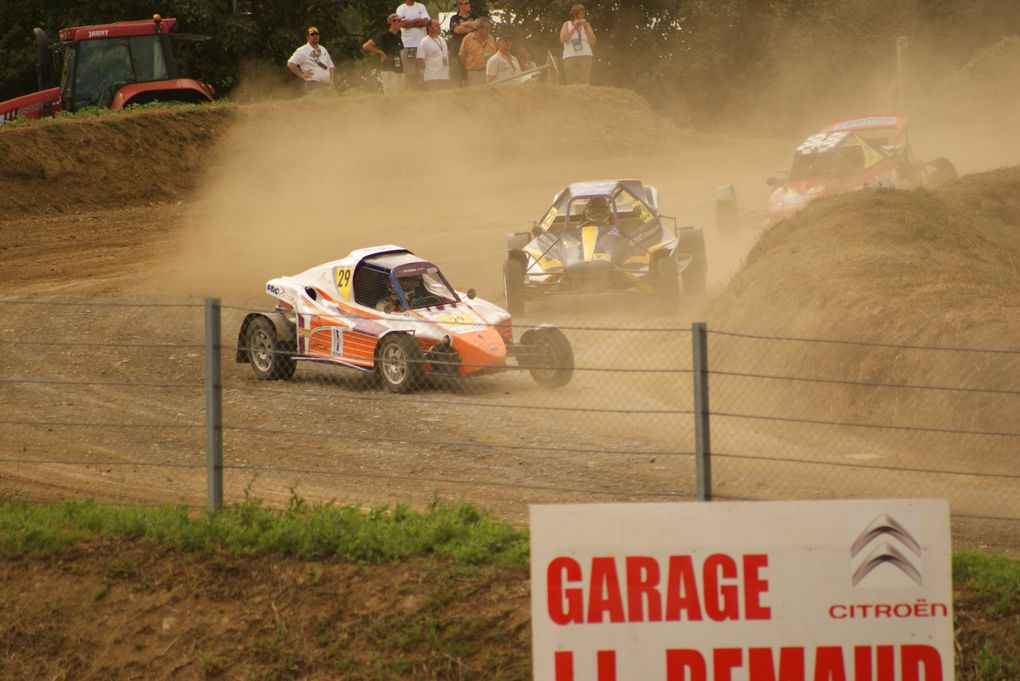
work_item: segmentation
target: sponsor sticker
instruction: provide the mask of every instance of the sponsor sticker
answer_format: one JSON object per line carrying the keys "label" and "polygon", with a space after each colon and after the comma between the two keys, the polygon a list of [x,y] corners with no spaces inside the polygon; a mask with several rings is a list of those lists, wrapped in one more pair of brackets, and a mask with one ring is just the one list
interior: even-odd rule
{"label": "sponsor sticker", "polygon": [[870,117],[864,118],[856,119],[839,123],[833,126],[833,130],[844,130],[862,127],[874,127],[895,126],[897,123],[897,117]]}

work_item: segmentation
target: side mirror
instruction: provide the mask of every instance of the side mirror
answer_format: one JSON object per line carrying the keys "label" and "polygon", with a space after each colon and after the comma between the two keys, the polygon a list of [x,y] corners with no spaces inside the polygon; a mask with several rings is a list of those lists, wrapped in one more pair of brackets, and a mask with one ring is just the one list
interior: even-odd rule
{"label": "side mirror", "polygon": [[543,231],[541,227],[539,225],[535,224],[532,229],[531,233],[533,237],[537,237],[541,235]]}
{"label": "side mirror", "polygon": [[473,300],[476,298],[476,292],[474,288],[469,288],[466,293],[468,299]]}

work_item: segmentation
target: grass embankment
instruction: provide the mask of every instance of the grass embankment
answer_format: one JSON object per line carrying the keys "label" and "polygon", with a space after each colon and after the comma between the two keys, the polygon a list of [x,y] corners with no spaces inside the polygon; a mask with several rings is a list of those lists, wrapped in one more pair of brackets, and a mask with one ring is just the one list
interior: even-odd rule
{"label": "grass embankment", "polygon": [[[314,673],[332,673],[334,678],[458,678],[469,669],[473,678],[526,679],[531,674],[526,624],[528,535],[468,505],[451,507],[435,506],[423,514],[400,507],[365,510],[328,504],[308,504],[295,496],[285,510],[272,510],[253,498],[215,514],[195,514],[181,507],[141,508],[109,507],[86,501],[43,505],[0,501],[0,549],[9,562],[47,561],[58,566],[77,562],[76,546],[109,553],[102,562],[101,585],[86,600],[110,599],[114,582],[134,579],[137,591],[160,591],[152,572],[129,546],[164,555],[177,579],[210,559],[216,585],[226,576],[233,581],[256,580],[255,575],[287,566],[305,576],[304,589],[313,590],[326,580],[323,566],[347,564],[355,571],[343,576],[331,573],[333,581],[356,580],[368,591],[367,574],[377,570],[396,570],[377,576],[396,586],[381,587],[404,604],[395,611],[369,598],[367,612],[346,601],[341,608],[327,601],[305,614],[319,638],[309,649],[289,640],[301,625],[280,619],[271,635],[254,635],[239,663],[224,652],[204,652],[197,663],[207,677],[238,665],[259,678],[295,678]],[[1020,562],[981,552],[965,552],[954,555],[954,574],[958,678],[962,681],[999,681],[1020,676]],[[516,593],[519,616],[488,612],[479,596],[482,592]],[[494,649],[492,642],[502,637],[517,638],[510,651]],[[339,582],[325,592],[342,595],[349,587]],[[282,588],[275,583],[266,587],[270,594]],[[405,578],[409,572],[422,576],[416,581]],[[214,643],[203,643],[208,650],[216,651]]]}
{"label": "grass embankment", "polygon": [[39,505],[13,501],[0,502],[0,550],[6,557],[19,557],[31,554],[56,553],[79,542],[102,538],[138,541],[177,550],[243,556],[271,553],[307,560],[331,558],[357,562],[393,561],[419,556],[439,556],[470,565],[526,566],[528,558],[527,536],[511,526],[482,513],[467,504],[452,506],[434,505],[426,515],[401,507],[366,510],[330,504],[308,504],[295,494],[284,511],[274,511],[249,495],[243,503],[215,513],[195,515],[185,507],[163,506],[156,508],[103,506],[90,501]]}

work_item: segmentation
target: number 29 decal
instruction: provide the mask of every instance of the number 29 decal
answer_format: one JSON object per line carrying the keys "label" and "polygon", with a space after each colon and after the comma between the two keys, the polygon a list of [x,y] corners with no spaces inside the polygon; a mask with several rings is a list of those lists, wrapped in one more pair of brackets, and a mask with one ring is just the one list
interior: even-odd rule
{"label": "number 29 decal", "polygon": [[352,268],[337,268],[335,272],[336,285],[341,295],[345,300],[350,301],[350,288],[352,276]]}

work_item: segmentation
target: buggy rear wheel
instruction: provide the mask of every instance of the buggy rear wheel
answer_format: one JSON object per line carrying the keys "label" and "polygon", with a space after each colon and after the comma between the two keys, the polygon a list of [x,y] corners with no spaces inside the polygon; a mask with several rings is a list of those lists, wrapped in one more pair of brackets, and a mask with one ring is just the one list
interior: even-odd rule
{"label": "buggy rear wheel", "polygon": [[684,270],[681,275],[683,282],[684,293],[690,295],[697,295],[705,292],[707,275],[705,261],[696,256]]}
{"label": "buggy rear wheel", "polygon": [[524,314],[525,308],[525,300],[524,279],[525,273],[523,264],[518,258],[512,257],[505,261],[503,266],[505,300],[508,312],[513,316],[520,316]]}
{"label": "buggy rear wheel", "polygon": [[679,285],[676,262],[672,256],[664,254],[656,258],[654,270],[656,291],[662,302],[667,308],[672,309],[677,306],[679,299]]}
{"label": "buggy rear wheel", "polygon": [[294,343],[278,339],[275,325],[266,317],[257,317],[249,324],[246,334],[249,361],[257,377],[264,380],[286,380],[292,378],[296,370],[295,351]]}
{"label": "buggy rear wheel", "polygon": [[570,382],[574,369],[574,358],[572,348],[565,335],[558,328],[544,327],[528,330],[522,335],[520,341],[521,350],[520,361],[521,365],[528,369],[533,379],[539,385],[546,388],[559,388]]}
{"label": "buggy rear wheel", "polygon": [[930,168],[927,184],[932,187],[936,187],[958,178],[957,171],[951,162],[943,157],[932,160],[928,164]]}
{"label": "buggy rear wheel", "polygon": [[412,336],[404,333],[391,333],[383,338],[379,348],[376,365],[379,378],[388,390],[395,393],[407,393],[421,385],[424,375],[424,361],[420,348]]}

